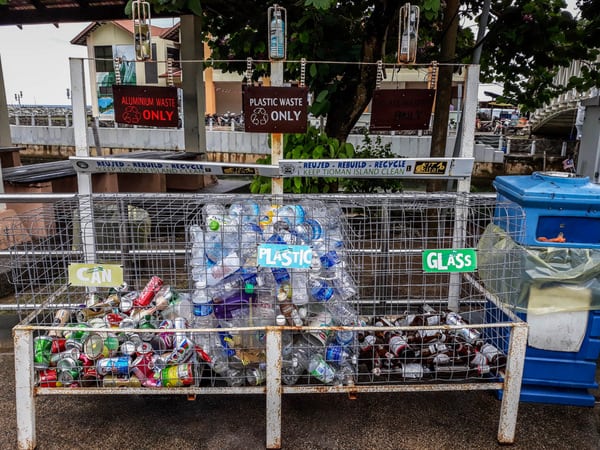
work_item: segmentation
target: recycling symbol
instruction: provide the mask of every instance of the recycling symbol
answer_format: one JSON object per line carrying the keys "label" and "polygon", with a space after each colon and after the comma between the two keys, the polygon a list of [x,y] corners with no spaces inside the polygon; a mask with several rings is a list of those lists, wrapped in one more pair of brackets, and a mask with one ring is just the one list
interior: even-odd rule
{"label": "recycling symbol", "polygon": [[140,122],[142,117],[141,113],[140,112],[136,106],[130,105],[126,107],[124,112],[122,116],[123,121],[127,123],[136,124]]}
{"label": "recycling symbol", "polygon": [[259,125],[265,125],[268,121],[268,115],[265,109],[263,108],[255,108],[250,118],[251,123],[256,126]]}

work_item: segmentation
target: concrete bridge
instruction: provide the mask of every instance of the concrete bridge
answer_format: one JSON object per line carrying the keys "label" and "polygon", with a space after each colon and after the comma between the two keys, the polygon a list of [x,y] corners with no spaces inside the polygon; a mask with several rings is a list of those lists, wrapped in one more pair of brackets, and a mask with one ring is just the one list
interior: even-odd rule
{"label": "concrete bridge", "polygon": [[[554,98],[542,107],[537,109],[531,116],[529,121],[532,133],[537,135],[569,137],[575,138],[581,134],[581,128],[578,132],[575,126],[582,127],[583,123],[583,119],[582,114],[578,119],[578,108],[582,101],[598,96],[598,88],[593,88],[582,92],[575,89],[572,89]],[[582,67],[589,63],[585,61],[573,60],[569,67],[560,68],[553,81],[557,85],[565,86],[571,77],[581,75]]]}

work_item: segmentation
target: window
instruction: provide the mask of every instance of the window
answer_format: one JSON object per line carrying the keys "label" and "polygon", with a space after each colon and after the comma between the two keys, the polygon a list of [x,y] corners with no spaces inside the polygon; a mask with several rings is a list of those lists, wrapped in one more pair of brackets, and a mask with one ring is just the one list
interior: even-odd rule
{"label": "window", "polygon": [[152,61],[146,62],[144,63],[145,75],[145,79],[146,83],[158,83],[158,66],[156,60],[157,56],[156,55],[156,44],[152,44]]}
{"label": "window", "polygon": [[114,68],[112,46],[95,46],[94,51],[96,72],[114,72]]}
{"label": "window", "polygon": [[180,53],[179,49],[175,48],[167,47],[167,58],[172,58],[173,60],[173,68],[180,68],[181,66],[179,59],[180,57]]}

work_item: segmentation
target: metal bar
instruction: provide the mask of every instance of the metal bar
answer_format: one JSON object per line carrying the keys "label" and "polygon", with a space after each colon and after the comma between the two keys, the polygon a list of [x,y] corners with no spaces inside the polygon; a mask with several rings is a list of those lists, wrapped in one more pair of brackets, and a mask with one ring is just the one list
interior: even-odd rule
{"label": "metal bar", "polygon": [[444,179],[458,179],[470,177],[473,169],[474,158],[470,157],[464,158],[441,158],[415,158],[355,159],[320,160],[316,161],[296,160],[283,160],[279,161],[280,172],[282,177],[332,177],[355,178],[402,178],[429,179],[433,178]]}
{"label": "metal bar", "polygon": [[365,393],[380,393],[403,392],[436,392],[455,391],[478,390],[494,390],[502,388],[503,384],[499,382],[473,383],[440,383],[436,384],[419,382],[417,383],[395,384],[365,385],[357,384],[351,386],[326,386],[322,385],[306,386],[283,386],[283,394],[290,394],[334,393],[346,393],[350,392]]}
{"label": "metal bar", "polygon": [[203,161],[190,161],[159,159],[137,158],[85,157],[75,156],[69,158],[75,170],[79,173],[154,173],[188,175],[235,175],[248,176],[252,175],[279,176],[279,167],[275,165],[207,162]]}
{"label": "metal bar", "polygon": [[65,388],[61,387],[51,388],[35,388],[36,395],[128,395],[202,395],[241,394],[256,395],[265,394],[265,386],[251,387],[253,386],[237,387],[223,386],[225,387],[192,387],[170,388],[166,389],[162,388],[136,388],[132,387],[122,388]]}
{"label": "metal bar", "polygon": [[528,326],[526,323],[522,323],[512,328],[508,352],[507,365],[504,382],[504,390],[502,400],[499,423],[498,434],[498,441],[501,443],[512,444],[514,441],[520,396],[522,379],[524,367],[527,342]]}
{"label": "metal bar", "polygon": [[14,343],[15,370],[16,409],[17,423],[17,444],[19,449],[34,449],[36,445],[35,403],[34,396],[33,335],[29,330],[17,326],[13,329]]}
{"label": "metal bar", "polygon": [[[455,249],[463,248],[465,242],[468,211],[467,198],[463,197],[456,197],[452,243],[452,248]],[[453,311],[458,312],[459,308],[461,277],[461,273],[451,273],[450,275],[448,297],[448,308]]]}
{"label": "metal bar", "polygon": [[282,392],[281,377],[281,345],[282,339],[281,328],[272,327],[268,327],[266,333],[266,360],[267,368],[266,391],[267,396],[266,401],[266,448],[271,449],[277,449],[281,448],[281,396]]}
{"label": "metal bar", "polygon": [[[84,70],[83,59],[77,58],[72,58],[69,60],[70,66],[71,92],[71,96],[73,116],[73,126],[76,155],[80,157],[89,156],[89,146],[87,132],[87,123]],[[79,194],[88,194],[92,192],[92,182],[90,174],[77,174],[78,188]]]}

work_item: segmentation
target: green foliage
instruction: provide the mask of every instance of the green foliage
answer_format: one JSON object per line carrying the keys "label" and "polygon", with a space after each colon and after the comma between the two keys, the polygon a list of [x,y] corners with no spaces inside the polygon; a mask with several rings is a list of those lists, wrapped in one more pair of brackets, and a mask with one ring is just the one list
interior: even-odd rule
{"label": "green foliage", "polygon": [[[345,191],[356,193],[389,193],[400,192],[404,189],[400,179],[388,178],[349,178],[342,180],[342,186]],[[382,144],[381,140],[381,136],[377,136],[374,142],[369,135],[365,132],[361,145],[355,150],[354,158],[365,159],[396,158],[397,156],[391,150],[391,143]]]}
{"label": "green foliage", "polygon": [[[284,135],[284,159],[341,159],[352,158],[354,154],[354,147],[348,143],[341,143],[337,139],[327,137],[324,133],[320,133],[318,129],[311,126],[305,134],[292,134]],[[285,193],[328,193],[337,192],[339,179],[329,177],[319,178],[307,177],[295,177],[291,178],[284,178],[283,187]],[[255,176],[252,181],[250,187],[251,192],[255,194],[262,194],[271,192],[271,178],[260,176]],[[271,164],[271,155],[256,160],[260,164]]]}
{"label": "green foliage", "polygon": [[[279,0],[277,4],[287,9],[287,60],[284,77],[287,81],[300,79],[300,58],[318,62],[308,64],[306,82],[315,99],[310,112],[318,116],[327,115],[327,133],[343,141],[370,100],[375,86],[375,63],[380,59],[388,63],[396,63],[398,42],[398,9],[405,3],[368,0],[341,1],[329,0]],[[600,0],[578,0],[582,15],[578,21],[565,9],[565,0],[492,0],[487,32],[482,44],[481,82],[500,82],[504,84],[504,96],[526,106],[531,111],[559,93],[572,88],[584,89],[600,85],[600,65],[596,62],[600,43]],[[150,0],[155,12],[189,13],[202,14],[203,30],[212,50],[213,66],[227,72],[245,73],[247,57],[253,57],[253,81],[269,75],[267,23],[267,9],[273,5],[273,0],[227,0]],[[471,63],[474,35],[470,28],[459,29],[455,58],[441,61],[440,56],[441,44],[448,34],[442,25],[447,2],[440,0],[418,0],[412,3],[421,8],[417,57],[417,63],[427,64],[433,61],[444,63]],[[559,67],[568,65],[572,60],[593,61],[583,68],[583,77],[572,77],[567,86],[553,85],[553,76]],[[461,0],[460,24],[478,23],[485,0]]]}

